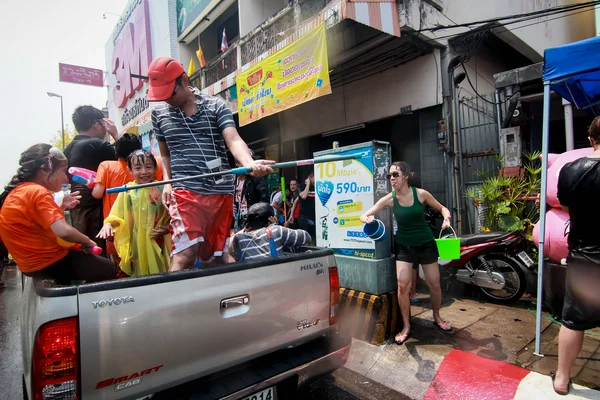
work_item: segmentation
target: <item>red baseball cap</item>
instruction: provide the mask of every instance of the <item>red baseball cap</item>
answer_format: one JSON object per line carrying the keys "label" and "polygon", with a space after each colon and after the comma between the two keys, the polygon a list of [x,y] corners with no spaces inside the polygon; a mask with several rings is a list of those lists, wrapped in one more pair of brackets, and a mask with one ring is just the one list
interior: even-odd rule
{"label": "red baseball cap", "polygon": [[178,60],[170,57],[158,57],[151,62],[148,71],[148,76],[150,85],[147,97],[147,101],[164,101],[169,99],[172,95],[175,88],[175,80],[185,73],[183,66]]}

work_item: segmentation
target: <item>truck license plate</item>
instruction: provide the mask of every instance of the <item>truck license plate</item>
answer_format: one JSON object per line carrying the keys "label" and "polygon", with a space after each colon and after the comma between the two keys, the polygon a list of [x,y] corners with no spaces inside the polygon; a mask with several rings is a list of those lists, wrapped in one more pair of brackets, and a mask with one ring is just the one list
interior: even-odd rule
{"label": "truck license plate", "polygon": [[244,398],[241,400],[275,400],[275,389],[274,387],[270,387],[261,391]]}
{"label": "truck license plate", "polygon": [[525,251],[523,251],[517,254],[517,255],[524,264],[528,267],[532,266],[534,263],[534,262]]}

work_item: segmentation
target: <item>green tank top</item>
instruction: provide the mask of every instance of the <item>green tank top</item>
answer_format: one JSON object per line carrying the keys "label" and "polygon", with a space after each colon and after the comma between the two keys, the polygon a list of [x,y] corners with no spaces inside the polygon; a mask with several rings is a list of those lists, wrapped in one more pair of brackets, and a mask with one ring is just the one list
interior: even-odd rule
{"label": "green tank top", "polygon": [[404,207],[400,205],[397,199],[395,189],[392,193],[393,201],[393,211],[397,224],[396,243],[405,246],[422,246],[434,240],[434,236],[425,220],[424,213],[424,207],[419,200],[416,188],[412,186],[414,201],[412,206],[408,207]]}

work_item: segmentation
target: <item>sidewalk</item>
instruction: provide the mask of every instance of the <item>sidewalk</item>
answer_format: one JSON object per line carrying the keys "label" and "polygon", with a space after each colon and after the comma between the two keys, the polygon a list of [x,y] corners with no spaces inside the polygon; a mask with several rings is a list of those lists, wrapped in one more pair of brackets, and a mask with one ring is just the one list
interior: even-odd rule
{"label": "sidewalk", "polygon": [[447,299],[441,311],[442,317],[450,321],[455,329],[450,333],[444,333],[434,327],[425,295],[421,306],[412,306],[412,337],[402,347],[393,343],[376,346],[355,339],[346,368],[411,398],[432,400],[443,399],[532,399],[573,398],[600,399],[600,392],[592,389],[600,387],[600,334],[596,331],[588,332],[580,358],[573,369],[574,384],[569,397],[559,396],[553,392],[549,373],[556,370],[557,360],[557,338],[559,326],[545,315],[543,321],[542,348],[543,358],[533,355],[535,335],[535,314],[531,311],[535,308],[529,300],[522,301],[512,306],[505,306],[479,302],[473,299]]}

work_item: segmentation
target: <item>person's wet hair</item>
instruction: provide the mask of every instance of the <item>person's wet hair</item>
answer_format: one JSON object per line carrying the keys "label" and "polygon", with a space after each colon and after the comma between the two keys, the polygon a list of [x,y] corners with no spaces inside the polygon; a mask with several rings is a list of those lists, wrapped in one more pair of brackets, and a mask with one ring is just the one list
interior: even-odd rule
{"label": "person's wet hair", "polygon": [[269,218],[274,216],[274,212],[272,206],[265,202],[259,202],[249,207],[247,214],[247,218],[245,227],[249,230],[255,230],[263,228],[269,224]]}
{"label": "person's wet hair", "polygon": [[146,150],[143,150],[139,149],[141,150],[136,150],[131,153],[127,159],[128,167],[133,170],[133,160],[135,160],[142,164],[146,163],[146,158],[150,158],[155,168],[157,168],[157,164],[156,160],[154,156],[150,151]]}
{"label": "person's wet hair", "polygon": [[61,166],[67,162],[65,155],[58,149],[48,144],[42,143],[32,146],[22,153],[19,162],[19,167],[16,173],[0,195],[0,208],[1,208],[8,194],[21,183],[31,181],[36,175],[38,170],[45,169],[53,173]]}
{"label": "person's wet hair", "polygon": [[397,167],[404,176],[409,177],[414,177],[415,173],[411,171],[411,167],[410,166],[407,162],[401,161],[397,161],[390,164],[393,166]]}
{"label": "person's wet hair", "polygon": [[588,130],[588,134],[590,138],[594,143],[596,145],[600,145],[600,117],[596,117],[592,122]]}
{"label": "person's wet hair", "polygon": [[104,118],[104,115],[102,111],[90,105],[84,105],[76,108],[72,116],[72,120],[76,130],[79,133],[88,131],[91,127],[91,126],[97,122],[102,122]]}
{"label": "person's wet hair", "polygon": [[123,159],[127,159],[131,153],[142,148],[142,144],[140,139],[136,134],[124,133],[114,144],[116,152],[118,158]]}

